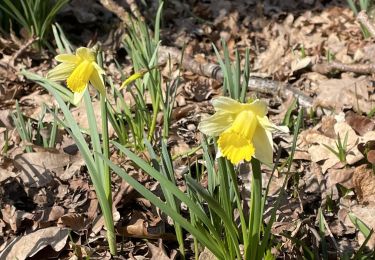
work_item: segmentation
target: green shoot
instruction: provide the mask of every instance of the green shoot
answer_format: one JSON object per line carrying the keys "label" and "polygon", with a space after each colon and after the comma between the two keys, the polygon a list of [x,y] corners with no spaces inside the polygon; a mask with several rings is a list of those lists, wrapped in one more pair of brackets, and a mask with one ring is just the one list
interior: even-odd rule
{"label": "green shoot", "polygon": [[347,147],[348,133],[349,132],[347,132],[344,138],[343,142],[342,142],[339,134],[338,133],[338,138],[336,142],[335,141],[336,147],[336,149],[333,148],[325,144],[323,144],[326,148],[334,154],[336,155],[340,162],[346,164]]}
{"label": "green shoot", "polygon": [[[354,0],[347,0],[348,5],[355,15],[356,16],[357,16],[359,12],[358,10],[365,10],[366,12],[370,9],[371,5],[371,1],[369,0],[359,0],[359,7],[355,4]],[[368,38],[372,36],[371,35],[366,27],[362,24],[361,23],[361,28],[364,38]]]}

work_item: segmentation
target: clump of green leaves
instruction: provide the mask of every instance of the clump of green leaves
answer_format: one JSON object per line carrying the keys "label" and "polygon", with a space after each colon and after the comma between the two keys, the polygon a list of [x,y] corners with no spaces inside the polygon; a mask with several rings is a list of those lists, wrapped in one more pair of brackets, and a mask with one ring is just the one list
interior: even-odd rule
{"label": "clump of green leaves", "polygon": [[[38,120],[33,120],[29,118],[25,121],[25,117],[21,111],[20,107],[18,102],[16,102],[16,109],[11,115],[17,131],[25,145],[25,152],[32,152],[32,148],[31,145],[34,144],[41,146],[45,148],[51,148],[55,147],[56,141],[57,132],[58,124],[56,120],[53,120],[52,124],[49,125],[43,122],[45,115],[46,117],[47,109],[45,105],[43,105],[41,113]],[[55,107],[55,114],[57,110]]]}
{"label": "clump of green leaves", "polygon": [[[359,0],[359,8],[353,0],[347,0],[347,2],[349,6],[355,15],[357,16],[359,11],[363,11],[364,9],[367,13],[371,8],[372,4],[370,0]],[[372,37],[368,30],[365,26],[361,24],[361,28],[363,36],[366,38]]]}
{"label": "clump of green leaves", "polygon": [[337,150],[325,144],[323,144],[328,150],[335,154],[340,161],[342,163],[346,163],[347,147],[348,133],[346,133],[346,134],[343,141],[341,139],[339,133],[338,136],[337,141],[335,142]]}
{"label": "clump of green leaves", "polygon": [[[9,27],[4,30],[11,30],[10,25],[19,27],[16,29],[25,29],[29,37],[38,37],[38,47],[40,47],[47,44],[47,38],[56,15],[58,12],[69,0],[55,0],[57,1],[49,0],[2,0],[0,3],[0,10],[4,16],[3,17],[1,25]],[[6,19],[10,19],[10,21],[6,21]]]}

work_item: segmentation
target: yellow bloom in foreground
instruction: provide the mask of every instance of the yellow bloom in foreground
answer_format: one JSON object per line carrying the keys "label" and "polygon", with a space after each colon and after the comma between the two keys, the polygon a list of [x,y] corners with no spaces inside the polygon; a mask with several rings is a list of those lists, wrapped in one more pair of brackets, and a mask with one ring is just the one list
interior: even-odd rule
{"label": "yellow bloom in foreground", "polygon": [[230,160],[234,165],[244,160],[249,161],[254,157],[267,164],[271,164],[273,160],[273,141],[271,132],[276,129],[283,131],[287,131],[286,127],[277,127],[268,120],[267,115],[267,107],[266,103],[260,100],[256,100],[251,103],[244,104],[227,97],[220,97],[212,101],[216,113],[208,118],[203,120],[199,125],[199,130],[205,134],[211,136],[219,136],[218,141],[219,153],[223,156]]}
{"label": "yellow bloom in foreground", "polygon": [[101,93],[99,94],[105,95],[105,89],[102,77],[100,76],[105,73],[96,62],[96,57],[95,53],[92,49],[81,47],[76,50],[76,54],[61,54],[56,56],[55,59],[62,63],[58,65],[48,73],[47,78],[56,81],[66,80],[67,85],[70,90],[79,96],[81,96],[83,92],[86,88],[89,82]]}

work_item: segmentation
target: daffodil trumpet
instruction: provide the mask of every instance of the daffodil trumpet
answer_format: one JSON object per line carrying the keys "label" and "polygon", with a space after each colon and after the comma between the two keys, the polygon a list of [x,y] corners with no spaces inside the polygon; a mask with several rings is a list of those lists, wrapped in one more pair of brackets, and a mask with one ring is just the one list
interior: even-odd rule
{"label": "daffodil trumpet", "polygon": [[249,103],[242,103],[227,97],[220,97],[213,100],[212,103],[216,113],[208,118],[202,120],[198,127],[200,131],[209,136],[218,136],[218,141],[219,155],[223,156],[229,160],[235,165],[243,161],[249,161],[254,157],[266,164],[270,165],[273,161],[273,145],[272,132],[276,129],[283,131],[287,131],[287,127],[278,127],[269,121],[267,114],[267,104],[263,101],[257,99]]}

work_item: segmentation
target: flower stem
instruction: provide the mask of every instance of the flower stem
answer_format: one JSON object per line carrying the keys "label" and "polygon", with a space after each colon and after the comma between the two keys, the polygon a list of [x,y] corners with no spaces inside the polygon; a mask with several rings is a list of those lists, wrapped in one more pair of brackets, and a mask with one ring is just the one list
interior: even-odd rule
{"label": "flower stem", "polygon": [[257,250],[259,246],[261,227],[262,215],[263,217],[262,210],[262,185],[261,166],[260,162],[256,159],[254,157],[251,161],[252,168],[251,199],[250,214],[248,230],[249,228],[249,236],[248,240],[249,242],[248,246],[245,250],[245,259],[257,259]]}
{"label": "flower stem", "polygon": [[[114,229],[113,216],[112,202],[111,181],[111,177],[108,164],[103,161],[103,173],[104,181],[103,185],[108,205],[110,213],[109,216],[105,217],[105,224],[107,231],[107,237],[111,255],[117,255],[116,244],[116,237]],[[104,156],[109,159],[109,141],[108,124],[107,113],[106,100],[106,96],[100,95],[101,118],[102,120],[102,147]]]}

